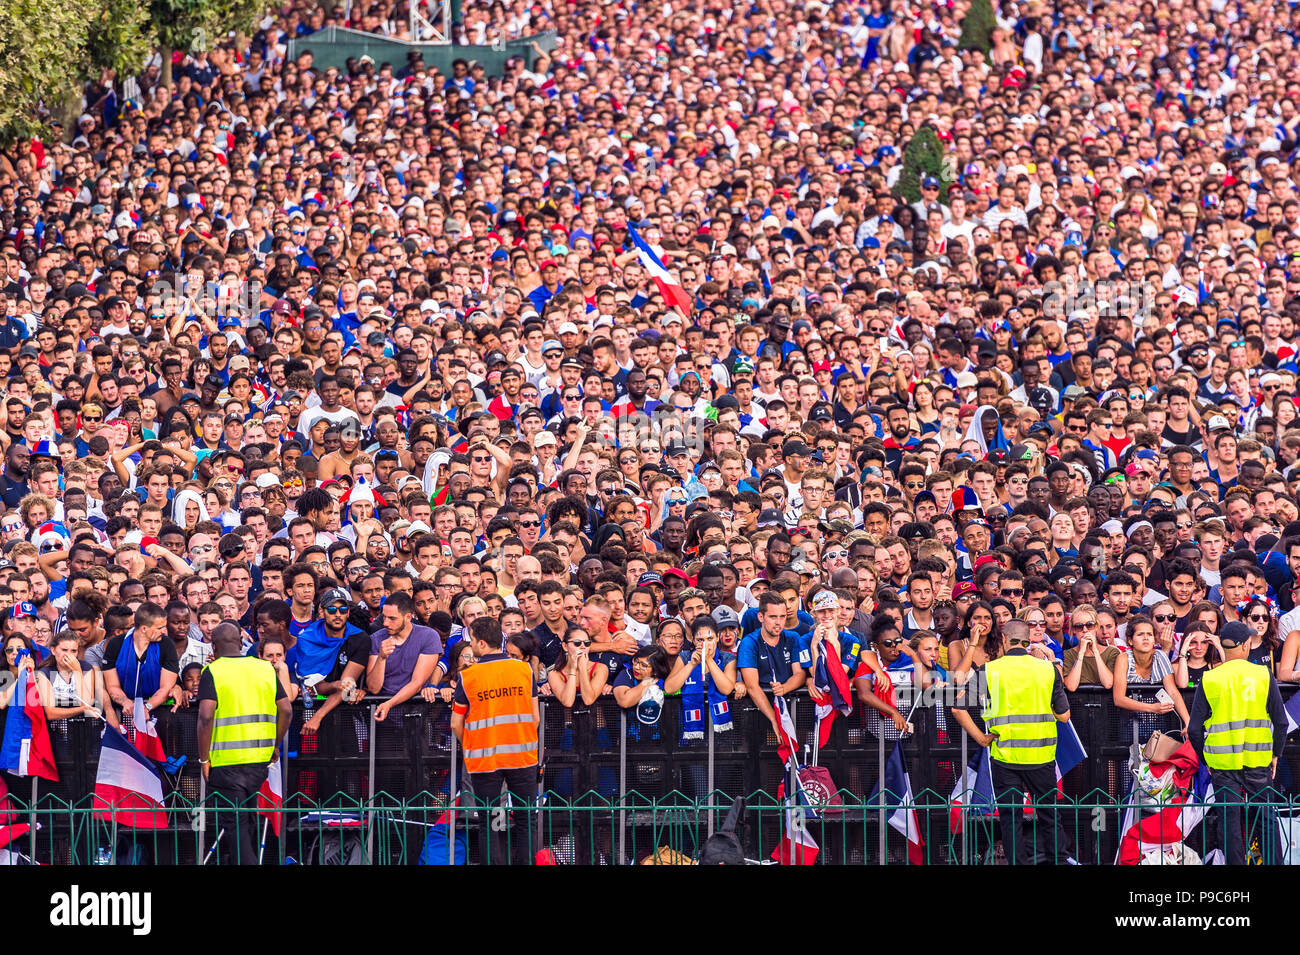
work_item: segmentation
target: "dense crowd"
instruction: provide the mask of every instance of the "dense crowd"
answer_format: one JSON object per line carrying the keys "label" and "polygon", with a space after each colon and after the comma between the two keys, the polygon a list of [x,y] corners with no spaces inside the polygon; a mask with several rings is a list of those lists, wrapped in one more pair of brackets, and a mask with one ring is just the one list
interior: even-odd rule
{"label": "dense crowd", "polygon": [[[475,656],[465,628],[483,614],[500,620],[511,653],[533,664],[541,692],[578,707],[608,694],[646,723],[680,693],[688,736],[726,727],[726,700],[747,697],[775,721],[771,699],[800,688],[904,726],[896,688],[959,680],[996,656],[1008,621],[1027,623],[1034,653],[1059,664],[1067,688],[1100,683],[1141,722],[1163,717],[1221,656],[1217,635],[1232,622],[1252,628],[1251,659],[1300,681],[1297,317],[1300,313],[1299,12],[1282,3],[1002,3],[989,52],[957,48],[966,6],[759,1],[747,7],[525,2],[466,5],[458,37],[484,43],[556,30],[557,48],[510,61],[502,77],[459,59],[447,75],[420,59],[319,69],[304,35],[330,24],[404,36],[405,8],[383,0],[342,10],[293,5],[269,12],[249,38],[177,56],[175,87],[162,86],[158,61],[129,83],[106,73],[75,126],[0,154],[0,381],[3,385],[0,580],[6,670],[35,665],[51,718],[101,711],[115,727],[139,697],[156,713],[193,704],[214,627],[237,622],[247,650],[274,662],[289,695],[314,702],[308,732],[332,709],[382,696],[377,720],[408,699],[446,699]],[[912,183],[903,153],[922,126],[936,136],[946,161]],[[1172,703],[1134,692],[1160,684]]]}

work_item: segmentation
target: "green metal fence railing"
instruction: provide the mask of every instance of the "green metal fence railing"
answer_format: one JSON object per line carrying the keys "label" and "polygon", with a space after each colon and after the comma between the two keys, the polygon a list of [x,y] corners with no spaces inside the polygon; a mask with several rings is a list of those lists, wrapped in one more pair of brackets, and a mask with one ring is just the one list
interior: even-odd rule
{"label": "green metal fence railing", "polygon": [[[330,863],[409,864],[418,861],[489,861],[486,833],[495,832],[503,858],[594,864],[638,862],[664,848],[690,857],[715,832],[736,796],[748,799],[742,845],[750,859],[768,860],[787,832],[792,818],[777,791],[790,787],[771,725],[747,699],[733,703],[731,732],[705,732],[705,740],[683,740],[679,706],[666,705],[658,724],[644,725],[606,696],[592,706],[568,710],[544,698],[537,796],[508,809],[477,804],[466,790],[448,706],[418,702],[393,709],[382,723],[374,720],[375,699],[331,711],[314,734],[303,731],[312,711],[298,706],[280,763],[284,797],[278,812],[259,816],[257,806],[215,807],[199,773],[195,711],[163,714],[158,727],[168,754],[187,758],[166,774],[165,826],[155,830],[115,828],[93,803],[101,722],[82,719],[50,721],[50,733],[60,777],[57,784],[9,777],[11,821],[31,828],[7,843],[0,862],[210,864],[246,860],[253,852],[265,863]],[[806,830],[819,849],[818,864],[906,864],[916,857],[928,864],[989,864],[1018,856],[1000,846],[1000,817],[955,807],[972,805],[974,794],[957,791],[974,748],[941,701],[921,701],[910,713],[915,732],[903,736],[865,706],[836,721],[819,757],[837,794],[816,796],[835,805],[814,806]],[[1062,779],[1056,810],[1064,831],[1063,854],[1087,864],[1111,864],[1117,857],[1129,819],[1129,748],[1153,729],[1174,729],[1164,717],[1143,725],[1113,705],[1109,691],[1084,690],[1070,695],[1073,721],[1088,755]],[[1255,856],[1267,862],[1290,860],[1300,763],[1288,749],[1263,813],[1253,804]],[[1186,830],[1180,844],[1203,857],[1222,845],[1220,815],[1194,803],[1178,814]],[[914,795],[904,806],[878,786],[894,746],[903,747]],[[1041,822],[1051,805],[1025,816],[1022,837],[1034,840],[1034,855],[1055,853],[1055,830]],[[790,705],[798,739],[811,747],[818,730],[809,700],[795,696]],[[910,853],[900,829],[912,813],[923,844]],[[1025,810],[999,799],[998,813]],[[217,824],[219,815],[234,821],[232,834]]]}

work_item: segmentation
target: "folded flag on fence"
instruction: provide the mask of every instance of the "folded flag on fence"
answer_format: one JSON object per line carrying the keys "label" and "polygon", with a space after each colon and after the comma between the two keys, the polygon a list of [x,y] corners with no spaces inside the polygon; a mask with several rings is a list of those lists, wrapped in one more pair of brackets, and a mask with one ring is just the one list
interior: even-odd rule
{"label": "folded flag on fence", "polygon": [[1159,778],[1172,769],[1174,794],[1161,805],[1145,807],[1139,804],[1137,791],[1130,797],[1121,827],[1122,837],[1116,860],[1118,864],[1135,865],[1141,862],[1144,854],[1180,844],[1205,816],[1207,809],[1205,804],[1213,800],[1213,788],[1209,770],[1198,758],[1190,742],[1184,742],[1168,761],[1149,764],[1152,776]]}
{"label": "folded flag on fence", "polygon": [[131,745],[117,730],[106,726],[103,735],[94,792],[95,817],[131,828],[166,828],[167,816],[163,809],[163,788],[161,774],[155,765]]}
{"label": "folded flag on fence", "polygon": [[157,720],[145,708],[145,700],[137,696],[134,700],[132,717],[133,735],[133,742],[137,750],[148,759],[163,763],[167,758],[157,731]]}
{"label": "folded flag on fence", "polygon": [[1058,786],[1063,777],[1084,760],[1088,756],[1077,732],[1070,721],[1062,722],[1058,721],[1056,725],[1058,738],[1056,751],[1055,764]]}
{"label": "folded flag on fence", "polygon": [[[814,864],[819,853],[819,846],[808,830],[808,824],[819,819],[816,813],[811,807],[810,800],[797,772],[794,776],[794,791],[785,801],[785,827],[783,836],[771,855],[772,859],[783,865],[809,865]],[[777,702],[784,704],[778,697]]]}
{"label": "folded flag on fence", "polygon": [[952,833],[961,833],[966,815],[985,816],[997,814],[991,775],[990,757],[988,748],[980,747],[970,758],[950,797],[950,825]]}
{"label": "folded flag on fence", "polygon": [[279,811],[282,806],[283,798],[283,789],[280,760],[276,758],[269,765],[267,778],[262,784],[258,793],[259,814],[268,820],[274,833],[279,836],[281,827],[281,815]]}
{"label": "folded flag on fence", "polygon": [[818,691],[826,695],[828,701],[816,704],[815,712],[818,719],[819,745],[826,745],[836,718],[840,715],[850,715],[852,711],[852,690],[839,654],[838,640],[822,640],[822,652],[818,657],[814,678],[814,685]]}
{"label": "folded flag on fence", "polygon": [[1288,722],[1287,733],[1290,734],[1300,727],[1300,692],[1291,696],[1284,706]]}
{"label": "folded flag on fence", "polygon": [[[903,741],[899,740],[886,763],[883,784],[885,804],[893,810],[888,819],[889,825],[905,837],[908,844],[908,858],[910,864],[924,864],[924,855],[922,850],[924,845],[918,815],[914,807],[915,802],[903,751]],[[878,799],[883,787],[878,783],[867,801],[869,806]]]}
{"label": "folded flag on fence", "polygon": [[0,777],[0,847],[6,846],[30,831],[29,823],[16,821],[21,817],[16,813],[12,811],[8,789],[2,777]]}
{"label": "folded flag on fence", "polygon": [[640,236],[630,222],[627,226],[628,235],[637,253],[642,266],[650,276],[667,305],[678,309],[686,318],[691,314],[692,300],[680,281],[671,274],[653,250]]}
{"label": "folded flag on fence", "polygon": [[773,703],[777,718],[777,730],[778,740],[777,755],[784,764],[788,763],[791,757],[798,749],[797,732],[785,701],[783,697],[775,697]]}
{"label": "folded flag on fence", "polygon": [[59,778],[53,755],[45,713],[37,688],[35,677],[26,667],[20,667],[12,702],[23,701],[22,706],[10,704],[0,749],[0,768],[20,776],[34,776],[57,782]]}

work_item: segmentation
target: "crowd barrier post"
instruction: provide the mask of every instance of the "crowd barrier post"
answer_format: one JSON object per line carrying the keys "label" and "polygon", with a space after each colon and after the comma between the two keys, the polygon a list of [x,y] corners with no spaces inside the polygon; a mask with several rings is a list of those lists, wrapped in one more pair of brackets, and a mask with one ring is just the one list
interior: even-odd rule
{"label": "crowd barrier post", "polygon": [[372,702],[369,708],[367,745],[368,751],[368,802],[371,808],[371,812],[365,814],[367,834],[367,864],[373,864],[374,856],[374,803],[376,791],[376,720],[375,715],[376,705]]}
{"label": "crowd barrier post", "polygon": [[457,784],[458,756],[458,740],[452,732],[450,744],[450,773],[448,787],[449,798],[448,817],[447,866],[455,865],[456,823],[456,811],[459,795],[459,788]]}
{"label": "crowd barrier post", "polygon": [[714,817],[713,808],[715,743],[714,738],[714,725],[712,715],[712,706],[706,706],[707,715],[706,728],[707,745],[706,818],[707,835],[712,836],[714,832]]}
{"label": "crowd barrier post", "polygon": [[884,865],[886,861],[887,845],[886,827],[887,805],[884,782],[885,778],[885,765],[886,761],[884,732],[882,726],[882,731],[877,734],[877,762],[878,800],[879,805],[878,816],[878,847],[879,859],[878,864]]}
{"label": "crowd barrier post", "polygon": [[[969,804],[970,798],[965,786],[965,769],[968,764],[968,735],[963,725],[961,729],[961,760],[960,765],[956,770],[957,776],[962,782],[962,803],[963,807]],[[960,835],[961,864],[966,864],[968,860],[968,828],[963,817]],[[965,815],[965,809],[961,809],[963,815]]]}
{"label": "crowd barrier post", "polygon": [[618,857],[621,864],[626,859],[626,828],[627,824],[626,813],[627,781],[627,716],[626,711],[620,707],[619,720],[620,733],[619,748],[619,834]]}

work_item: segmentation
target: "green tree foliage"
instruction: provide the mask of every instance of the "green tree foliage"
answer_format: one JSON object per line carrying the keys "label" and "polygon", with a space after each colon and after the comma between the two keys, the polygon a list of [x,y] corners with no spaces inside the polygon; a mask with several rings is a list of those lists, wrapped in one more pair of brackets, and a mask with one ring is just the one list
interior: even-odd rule
{"label": "green tree foliage", "polygon": [[230,32],[248,31],[266,7],[264,0],[149,0],[149,8],[159,47],[163,55],[163,82],[171,83],[171,52],[177,50],[189,53],[210,49]]}
{"label": "green tree foliage", "polygon": [[912,137],[905,148],[901,173],[893,190],[894,194],[909,203],[915,203],[921,199],[920,183],[928,175],[939,179],[941,189],[940,198],[946,202],[947,188],[951,182],[942,144],[933,128],[927,125],[921,127]]}
{"label": "green tree foliage", "polygon": [[965,16],[962,20],[958,50],[976,49],[987,54],[992,47],[991,35],[996,26],[996,20],[991,0],[972,0]]}
{"label": "green tree foliage", "polygon": [[7,144],[44,132],[46,127],[40,115],[77,92],[87,64],[87,36],[94,6],[89,0],[0,0],[0,142]]}
{"label": "green tree foliage", "polygon": [[154,46],[154,31],[149,19],[149,7],[141,0],[101,0],[93,5],[93,20],[89,26],[87,53],[90,78],[97,78],[104,69],[112,69],[119,80],[141,71]]}
{"label": "green tree foliage", "polygon": [[47,118],[59,115],[71,101],[74,106],[84,80],[99,79],[103,70],[112,69],[122,76],[140,70],[152,44],[147,9],[141,0],[0,0],[0,144],[8,145],[16,141],[48,133]]}

